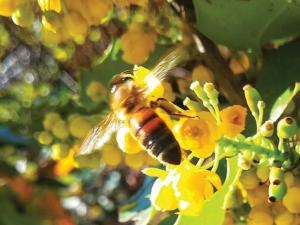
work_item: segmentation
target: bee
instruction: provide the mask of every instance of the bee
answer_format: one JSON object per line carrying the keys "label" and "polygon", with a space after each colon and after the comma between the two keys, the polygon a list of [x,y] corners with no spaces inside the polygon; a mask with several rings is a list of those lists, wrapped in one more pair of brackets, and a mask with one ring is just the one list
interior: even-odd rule
{"label": "bee", "polygon": [[[95,149],[102,145],[109,139],[111,134],[123,125],[128,124],[132,135],[145,149],[152,156],[164,163],[177,165],[181,163],[182,159],[182,154],[181,149],[171,130],[168,127],[164,121],[155,111],[155,107],[160,107],[171,115],[171,111],[161,106],[164,104],[156,104],[156,102],[148,103],[147,98],[149,94],[149,90],[154,88],[149,83],[142,87],[136,84],[136,81],[134,75],[128,72],[123,72],[111,78],[110,86],[111,88],[109,100],[110,99],[111,112],[106,116],[104,120],[90,131],[80,148],[79,154],[89,154]],[[159,81],[161,81],[167,77],[167,72],[176,66],[179,62],[183,61],[185,55],[181,48],[178,48],[162,59],[158,65],[154,67],[150,75]],[[163,98],[158,99],[163,101]]]}

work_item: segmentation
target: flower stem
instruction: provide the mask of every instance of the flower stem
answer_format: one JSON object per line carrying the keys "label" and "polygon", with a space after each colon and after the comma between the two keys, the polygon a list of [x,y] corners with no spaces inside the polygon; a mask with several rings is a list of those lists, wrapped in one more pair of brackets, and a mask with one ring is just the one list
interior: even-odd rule
{"label": "flower stem", "polygon": [[183,104],[191,110],[196,112],[200,112],[201,110],[200,104],[198,102],[194,101],[193,101],[189,98],[187,96],[183,102]]}
{"label": "flower stem", "polygon": [[240,152],[247,149],[248,150],[254,152],[258,154],[264,155],[269,158],[273,158],[275,160],[282,162],[286,159],[285,158],[278,149],[276,150],[265,148],[261,146],[257,145],[253,143],[248,143],[241,141],[237,141],[230,139],[229,139],[225,137],[221,137],[223,138],[219,139],[218,144],[224,148],[225,147],[231,146],[236,149],[237,149],[238,152]]}
{"label": "flower stem", "polygon": [[205,160],[205,158],[200,158],[197,163],[196,166],[196,168],[200,168],[204,162]]}
{"label": "flower stem", "polygon": [[218,168],[219,164],[219,162],[220,158],[219,160],[220,154],[219,145],[217,145],[215,152],[215,157],[213,166],[211,171],[214,172],[216,172]]}

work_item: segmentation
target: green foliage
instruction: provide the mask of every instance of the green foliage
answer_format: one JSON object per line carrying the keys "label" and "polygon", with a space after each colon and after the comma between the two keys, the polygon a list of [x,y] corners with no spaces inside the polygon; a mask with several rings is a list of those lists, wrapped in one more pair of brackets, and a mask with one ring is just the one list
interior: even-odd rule
{"label": "green foliage", "polygon": [[35,212],[30,206],[23,204],[25,203],[18,202],[17,198],[15,198],[7,187],[1,187],[0,190],[0,197],[1,201],[0,208],[1,213],[0,214],[0,224],[3,225],[18,225],[20,224],[27,225],[42,224],[38,215],[40,213],[36,210]]}
{"label": "green foliage", "polygon": [[299,81],[300,71],[300,63],[299,65],[300,57],[299,53],[300,49],[300,42],[299,41],[286,45],[278,49],[271,50],[268,54],[268,56],[258,77],[257,84],[256,86],[262,96],[264,101],[268,103],[266,109],[266,114],[265,115],[273,121],[277,120],[284,110],[297,91],[298,90],[289,90],[290,87],[294,86],[295,82]]}
{"label": "green foliage", "polygon": [[279,96],[273,105],[270,114],[270,120],[275,121],[280,117],[288,105],[295,96],[300,90],[300,87],[299,82],[292,91],[289,87],[282,95]]}
{"label": "green foliage", "polygon": [[197,22],[197,26],[200,31],[216,42],[235,49],[246,49],[251,48],[258,50],[260,46],[271,41],[288,38],[293,38],[300,35],[299,25],[300,23],[300,10],[299,1],[279,0],[262,0],[258,1],[252,0],[228,0],[224,1],[218,0],[193,0],[196,12]]}
{"label": "green foliage", "polygon": [[194,224],[201,225],[222,225],[224,218],[225,214],[225,210],[223,207],[225,197],[229,190],[230,185],[235,181],[235,179],[238,169],[237,157],[234,157],[227,159],[227,176],[225,182],[222,187],[222,189],[215,194],[212,199],[205,203],[204,207],[200,215],[196,217],[179,216],[175,224],[176,225],[196,225]]}

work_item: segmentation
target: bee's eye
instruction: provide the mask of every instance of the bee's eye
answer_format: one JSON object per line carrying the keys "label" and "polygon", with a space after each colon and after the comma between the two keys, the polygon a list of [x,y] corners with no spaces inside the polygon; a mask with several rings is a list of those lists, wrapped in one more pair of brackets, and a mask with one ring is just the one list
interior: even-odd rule
{"label": "bee's eye", "polygon": [[112,80],[110,84],[110,86],[111,90],[115,90],[117,86],[123,84],[128,81],[131,80],[132,80],[134,79],[130,76],[123,76],[121,77],[117,77],[113,79]]}

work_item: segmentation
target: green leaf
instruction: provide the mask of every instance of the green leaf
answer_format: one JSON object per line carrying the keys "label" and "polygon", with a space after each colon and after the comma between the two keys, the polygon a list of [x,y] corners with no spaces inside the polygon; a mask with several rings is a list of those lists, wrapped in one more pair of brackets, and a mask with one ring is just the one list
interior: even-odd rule
{"label": "green leaf", "polygon": [[246,49],[250,48],[257,49],[263,44],[276,40],[296,37],[300,35],[300,11],[299,0],[296,1],[284,0],[227,0],[193,0],[196,12],[198,30],[203,33],[215,42],[237,49]]}
{"label": "green leaf", "polygon": [[223,207],[225,197],[229,190],[230,185],[234,182],[238,170],[238,166],[237,157],[233,157],[228,159],[227,160],[227,175],[226,180],[223,185],[221,190],[215,193],[215,194],[212,199],[206,202],[202,211],[200,215],[195,217],[179,216],[175,224],[176,225],[196,225],[194,224],[201,225],[222,225],[224,220],[225,214],[225,210]]}
{"label": "green leaf", "polygon": [[280,116],[286,107],[288,103],[293,97],[296,94],[297,90],[290,90],[289,88],[295,85],[295,83],[300,81],[300,53],[300,41],[288,44],[278,49],[275,49],[268,52],[266,60],[258,76],[256,87],[260,93],[264,101],[266,102],[265,117],[270,119],[274,121]]}
{"label": "green leaf", "polygon": [[296,83],[294,90],[288,89],[280,96],[278,98],[272,108],[271,111],[269,120],[273,121],[274,122],[281,116],[286,108],[293,98],[300,90],[300,83]]}

